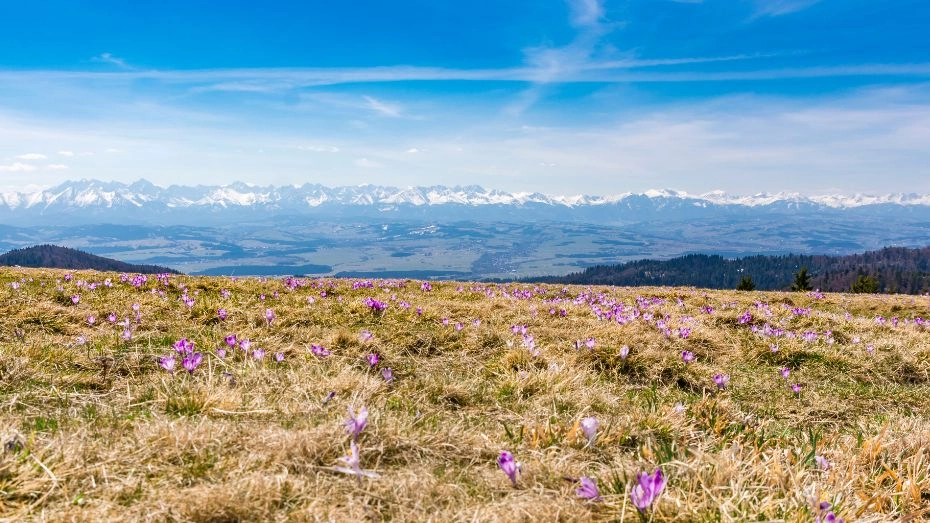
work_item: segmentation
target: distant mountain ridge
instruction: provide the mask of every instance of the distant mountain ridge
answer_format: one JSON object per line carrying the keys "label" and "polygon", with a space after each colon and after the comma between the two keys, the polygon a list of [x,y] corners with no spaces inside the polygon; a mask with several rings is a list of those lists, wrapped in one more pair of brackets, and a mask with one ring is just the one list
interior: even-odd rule
{"label": "distant mountain ridge", "polygon": [[48,244],[13,250],[0,255],[0,266],[18,266],[36,268],[54,268],[80,270],[91,270],[150,274],[165,273],[179,273],[172,269],[155,265],[143,265],[131,264],[91,254],[74,249]]}
{"label": "distant mountain ridge", "polygon": [[542,221],[620,225],[647,222],[677,222],[701,219],[763,219],[801,214],[828,218],[865,216],[869,218],[930,220],[930,195],[913,194],[804,196],[797,193],[759,194],[751,196],[736,196],[717,191],[698,195],[672,190],[652,190],[641,193],[624,193],[611,196],[552,196],[532,191],[508,192],[475,186],[430,186],[401,188],[375,185],[332,187],[316,184],[296,186],[258,186],[238,182],[226,185],[159,187],[143,179],[129,184],[80,179],[42,190],[0,192],[0,222],[9,225],[58,225],[64,219],[73,224],[120,223],[175,225],[225,225],[265,220],[278,217],[293,217],[404,221],[538,222]]}
{"label": "distant mountain ridge", "polygon": [[373,185],[330,187],[318,184],[306,184],[299,186],[262,186],[237,182],[226,185],[211,185],[159,187],[145,180],[139,180],[130,184],[92,180],[67,181],[57,186],[41,190],[0,192],[0,208],[11,210],[63,206],[83,208],[142,207],[188,208],[195,207],[250,207],[283,208],[290,206],[315,207],[336,205],[389,207],[398,205],[421,206],[452,205],[481,206],[522,206],[534,204],[570,208],[613,205],[636,200],[685,201],[699,207],[709,205],[724,206],[763,207],[777,205],[810,205],[838,209],[877,205],[930,206],[930,195],[908,193],[805,196],[795,192],[763,193],[748,196],[732,195],[721,191],[693,194],[669,189],[601,196],[583,195],[566,196],[548,195],[533,191],[513,192],[486,189],[477,185],[463,186],[420,186],[403,188]]}
{"label": "distant mountain ridge", "polygon": [[915,294],[930,291],[930,247],[915,249],[890,247],[879,250],[843,256],[806,255],[754,256],[732,259],[714,255],[693,254],[666,260],[642,260],[614,265],[598,265],[566,276],[538,278],[530,280],[551,283],[630,286],[690,286],[719,289],[734,289],[743,276],[751,276],[758,290],[788,290],[795,274],[801,267],[807,267],[812,277],[811,287],[832,292],[849,292],[859,275],[870,276],[877,280],[879,292]]}

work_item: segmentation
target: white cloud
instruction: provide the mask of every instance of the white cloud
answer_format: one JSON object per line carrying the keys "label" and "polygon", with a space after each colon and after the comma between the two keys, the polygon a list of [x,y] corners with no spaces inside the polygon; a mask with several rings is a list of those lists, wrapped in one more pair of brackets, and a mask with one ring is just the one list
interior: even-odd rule
{"label": "white cloud", "polygon": [[124,152],[122,149],[116,148],[108,148],[104,150],[106,153],[115,154],[121,153]]}
{"label": "white cloud", "polygon": [[334,146],[318,145],[302,145],[297,147],[297,149],[304,151],[324,153],[334,153],[339,152],[339,148]]}
{"label": "white cloud", "polygon": [[93,57],[92,56],[91,61],[101,63],[105,63],[115,65],[123,68],[127,68],[127,64],[124,59],[115,56],[108,52],[105,52],[101,54]]}
{"label": "white cloud", "polygon": [[602,0],[571,0],[569,3],[572,26],[581,27],[592,26],[598,24],[605,14]]}
{"label": "white cloud", "polygon": [[34,165],[17,162],[16,163],[4,165],[0,165],[0,172],[30,172],[36,170],[36,168]]}
{"label": "white cloud", "polygon": [[58,154],[62,156],[68,157],[72,157],[74,156],[74,152],[73,151],[69,151],[61,150],[63,151],[58,151],[57,155]]}
{"label": "white cloud", "polygon": [[69,166],[62,164],[50,164],[45,167],[50,170],[67,170]]}
{"label": "white cloud", "polygon": [[756,0],[756,17],[765,16],[780,16],[789,14],[806,9],[820,2],[822,0]]}
{"label": "white cloud", "polygon": [[384,166],[381,163],[364,158],[360,158],[355,160],[355,165],[359,167],[368,169],[373,168],[380,168]]}
{"label": "white cloud", "polygon": [[415,154],[421,152],[421,150],[417,148],[410,148],[405,151],[405,152],[409,154]]}
{"label": "white cloud", "polygon": [[42,160],[47,158],[45,155],[37,153],[29,153],[16,156],[16,159],[29,161]]}
{"label": "white cloud", "polygon": [[363,96],[364,99],[368,108],[382,115],[392,117],[397,117],[401,116],[402,110],[399,105],[382,101],[369,96]]}

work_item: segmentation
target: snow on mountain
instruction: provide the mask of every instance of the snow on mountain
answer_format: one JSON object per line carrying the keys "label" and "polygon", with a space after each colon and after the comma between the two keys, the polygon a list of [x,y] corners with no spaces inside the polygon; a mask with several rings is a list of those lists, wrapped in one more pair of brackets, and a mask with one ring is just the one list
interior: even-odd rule
{"label": "snow on mountain", "polygon": [[930,195],[913,194],[804,196],[798,193],[761,193],[747,196],[715,191],[697,195],[669,189],[604,196],[577,195],[571,196],[552,196],[534,192],[508,192],[485,189],[479,186],[453,187],[440,186],[399,188],[373,185],[330,187],[313,184],[280,188],[239,183],[222,186],[173,186],[162,188],[143,180],[128,184],[91,180],[68,181],[57,186],[34,191],[0,192],[0,210],[145,208],[152,207],[167,209],[200,208],[280,208],[309,209],[325,206],[360,206],[381,209],[396,209],[401,206],[516,206],[541,205],[567,209],[625,204],[627,208],[647,201],[658,210],[677,203],[700,208],[711,206],[744,207],[763,207],[781,205],[792,207],[803,205],[836,209],[847,209],[873,205],[930,206]]}

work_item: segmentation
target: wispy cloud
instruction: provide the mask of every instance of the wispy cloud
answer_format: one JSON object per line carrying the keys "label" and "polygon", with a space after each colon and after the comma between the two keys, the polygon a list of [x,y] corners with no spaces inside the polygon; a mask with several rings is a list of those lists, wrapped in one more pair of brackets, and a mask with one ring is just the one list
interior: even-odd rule
{"label": "wispy cloud", "polygon": [[[669,66],[758,60],[774,56],[770,54],[755,54],[712,57],[688,57],[661,59],[609,58],[593,59],[583,58],[584,52],[559,49],[539,48],[531,52],[530,64],[512,68],[490,69],[457,69],[401,66],[362,68],[287,68],[277,69],[255,68],[187,70],[161,70],[106,72],[49,70],[0,70],[0,80],[10,85],[33,85],[37,82],[58,82],[64,84],[92,81],[99,85],[123,86],[128,81],[148,79],[166,86],[212,86],[219,82],[273,83],[280,89],[286,89],[368,83],[473,81],[568,84],[575,83],[639,83],[723,81],[755,79],[759,80],[821,77],[880,76],[930,77],[930,62],[906,63],[874,63],[782,68],[752,68],[742,67],[738,70],[696,71],[667,70]],[[363,97],[356,105],[375,110],[387,110],[384,114],[401,113],[402,107],[373,98],[375,105]],[[577,53],[574,61],[567,58],[572,52]]]}
{"label": "wispy cloud", "polygon": [[399,105],[382,101],[370,96],[364,96],[363,98],[365,101],[368,108],[383,116],[398,117],[402,115],[402,109]]}
{"label": "wispy cloud", "polygon": [[588,27],[597,25],[605,15],[605,12],[602,0],[570,0],[569,5],[572,25],[578,27]]}
{"label": "wispy cloud", "polygon": [[16,159],[22,160],[29,161],[43,160],[47,158],[46,155],[41,154],[37,153],[26,153],[28,154],[23,154],[16,156]]}
{"label": "wispy cloud", "polygon": [[58,151],[58,154],[62,156],[69,157],[73,157],[75,152],[71,151],[61,150],[63,151]]}
{"label": "wispy cloud", "polygon": [[756,9],[754,17],[769,16],[781,16],[804,10],[820,2],[822,0],[755,0],[755,5]]}
{"label": "wispy cloud", "polygon": [[93,62],[110,64],[115,65],[122,68],[127,68],[128,66],[125,60],[121,58],[115,56],[108,52],[104,52],[99,55],[92,57],[91,60]]}
{"label": "wispy cloud", "polygon": [[29,172],[36,170],[36,166],[19,162],[10,164],[0,165],[0,172],[8,172],[12,173]]}
{"label": "wispy cloud", "polygon": [[312,152],[323,153],[335,153],[339,152],[339,148],[334,146],[324,145],[300,145],[296,147],[299,150]]}
{"label": "wispy cloud", "polygon": [[69,168],[67,165],[63,164],[50,164],[46,166],[47,169],[55,171],[67,170]]}
{"label": "wispy cloud", "polygon": [[367,169],[379,168],[383,167],[383,164],[366,158],[360,158],[355,160],[354,164],[359,167]]}

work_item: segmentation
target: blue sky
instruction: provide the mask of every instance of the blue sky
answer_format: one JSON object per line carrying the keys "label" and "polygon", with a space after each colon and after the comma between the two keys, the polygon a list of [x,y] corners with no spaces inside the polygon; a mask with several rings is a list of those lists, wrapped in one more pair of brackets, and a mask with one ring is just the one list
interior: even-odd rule
{"label": "blue sky", "polygon": [[841,193],[930,192],[930,5],[922,0],[569,0],[438,2],[434,0],[332,2],[84,1],[0,2],[0,187],[23,188],[81,178],[130,181],[143,177],[159,185],[242,181],[263,184],[481,185],[493,188],[565,194],[610,194],[664,187],[690,191]]}

